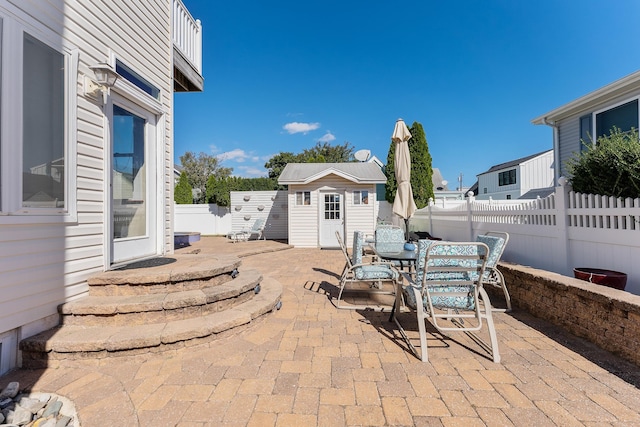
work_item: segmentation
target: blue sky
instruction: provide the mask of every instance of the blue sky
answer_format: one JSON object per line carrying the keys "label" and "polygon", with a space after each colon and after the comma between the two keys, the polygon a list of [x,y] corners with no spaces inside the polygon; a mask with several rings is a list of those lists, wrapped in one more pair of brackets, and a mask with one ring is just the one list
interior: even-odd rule
{"label": "blue sky", "polygon": [[234,169],[234,175],[247,177],[266,176],[264,164],[272,155],[285,151],[297,153],[324,140],[336,145],[348,142],[357,149],[368,149],[385,163],[396,118],[402,117],[410,126],[415,120],[423,125],[434,164],[454,189],[461,172],[464,186],[472,186],[477,175],[494,165],[553,148],[551,128],[531,125],[531,119],[640,69],[637,47],[640,36],[640,0],[539,0],[534,2],[514,0],[402,1],[235,1],[183,0],[193,17],[202,20],[204,93],[175,93],[175,163],[186,150],[219,156],[223,165]]}

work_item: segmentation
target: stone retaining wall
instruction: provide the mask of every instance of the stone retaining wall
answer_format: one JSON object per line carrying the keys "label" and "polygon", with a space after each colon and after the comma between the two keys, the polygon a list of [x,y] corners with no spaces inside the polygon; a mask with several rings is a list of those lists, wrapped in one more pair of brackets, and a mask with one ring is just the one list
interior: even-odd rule
{"label": "stone retaining wall", "polygon": [[[602,348],[628,360],[640,367],[640,296],[550,272],[514,264],[501,263],[500,268],[505,278],[514,309],[522,309],[539,318],[547,320],[554,324],[562,327],[577,336],[587,339]],[[501,290],[496,293],[491,291],[492,298],[501,296]]]}

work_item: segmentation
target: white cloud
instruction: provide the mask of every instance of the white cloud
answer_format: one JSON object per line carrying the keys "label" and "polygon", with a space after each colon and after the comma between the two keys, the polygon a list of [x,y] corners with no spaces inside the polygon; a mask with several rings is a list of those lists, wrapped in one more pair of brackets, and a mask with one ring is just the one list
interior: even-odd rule
{"label": "white cloud", "polygon": [[229,151],[216,155],[217,159],[221,161],[230,160],[237,162],[243,162],[247,160],[251,160],[255,159],[255,157],[241,149],[235,149],[230,151]]}
{"label": "white cloud", "polygon": [[336,139],[336,137],[329,131],[327,131],[325,135],[321,137],[318,141],[321,142],[330,142]]}
{"label": "white cloud", "polygon": [[320,127],[320,123],[314,122],[316,123],[310,123],[292,122],[284,125],[283,128],[285,130],[290,134],[302,133],[305,134],[309,132],[317,129]]}
{"label": "white cloud", "polygon": [[239,176],[247,177],[251,178],[252,177],[265,177],[267,176],[267,172],[264,168],[260,168],[251,166],[238,166],[237,169],[242,172]]}

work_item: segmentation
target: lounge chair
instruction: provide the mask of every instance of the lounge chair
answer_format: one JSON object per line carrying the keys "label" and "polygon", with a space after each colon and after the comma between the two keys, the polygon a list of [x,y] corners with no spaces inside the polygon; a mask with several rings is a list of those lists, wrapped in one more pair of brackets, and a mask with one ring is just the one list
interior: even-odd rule
{"label": "lounge chair", "polygon": [[393,295],[395,290],[383,290],[383,283],[390,283],[392,287],[398,277],[398,273],[390,263],[374,261],[370,262],[363,262],[364,233],[359,231],[355,231],[354,236],[353,247],[351,256],[349,256],[345,245],[338,231],[336,237],[345,258],[346,263],[340,278],[339,287],[340,288],[336,303],[336,308],[359,309],[364,309],[368,307],[364,306],[352,305],[347,306],[341,305],[342,297],[346,287],[352,284],[361,284],[364,282],[369,282],[369,288],[348,289],[351,291],[355,291],[377,294],[384,294]]}
{"label": "lounge chair", "polygon": [[251,240],[255,235],[257,240],[265,240],[264,232],[265,224],[265,220],[261,218],[257,218],[253,224],[251,228],[244,228],[239,231],[233,231],[228,233],[227,237],[235,242]]}
{"label": "lounge chair", "polygon": [[499,270],[497,265],[501,258],[509,239],[509,234],[505,232],[490,231],[485,234],[477,236],[476,241],[481,242],[487,245],[490,252],[488,256],[483,279],[483,285],[490,285],[501,289],[504,294],[506,302],[506,309],[494,308],[494,311],[510,312],[512,309],[510,297],[503,274]]}
{"label": "lounge chair", "polygon": [[[468,242],[460,243],[420,240],[418,244],[418,258],[416,272],[412,274],[402,272],[401,290],[396,291],[396,300],[392,317],[411,351],[424,362],[428,361],[426,326],[425,323],[428,318],[435,328],[444,335],[450,332],[462,331],[467,333],[486,351],[491,355],[494,362],[499,364],[500,358],[496,334],[493,321],[491,304],[487,294],[481,285],[489,249],[483,242]],[[404,306],[415,311],[420,338],[420,354],[409,339],[398,318],[399,312],[403,304],[404,297]],[[481,329],[486,322],[491,344],[484,343],[475,333]]]}

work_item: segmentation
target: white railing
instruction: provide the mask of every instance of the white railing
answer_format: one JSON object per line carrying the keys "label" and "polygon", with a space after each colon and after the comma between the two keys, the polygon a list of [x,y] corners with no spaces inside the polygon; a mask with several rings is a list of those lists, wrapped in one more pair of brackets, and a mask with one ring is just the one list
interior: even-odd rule
{"label": "white railing", "polygon": [[202,75],[202,28],[200,20],[195,20],[185,6],[181,0],[173,0],[173,23],[172,34],[174,46],[178,48],[195,69]]}
{"label": "white railing", "polygon": [[567,186],[558,186],[554,194],[546,198],[516,203],[510,202],[468,200],[461,203],[449,204],[445,208],[432,205],[418,211],[411,219],[410,228],[417,231],[427,231],[433,235],[449,240],[473,240],[477,235],[490,230],[505,231],[510,234],[510,240],[504,254],[503,260],[571,276],[575,267],[600,268],[625,272],[628,276],[627,291],[640,295],[640,234],[640,199],[624,199],[575,193]]}

